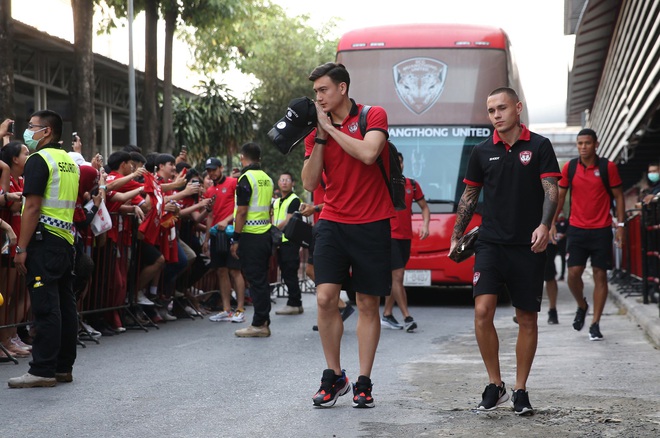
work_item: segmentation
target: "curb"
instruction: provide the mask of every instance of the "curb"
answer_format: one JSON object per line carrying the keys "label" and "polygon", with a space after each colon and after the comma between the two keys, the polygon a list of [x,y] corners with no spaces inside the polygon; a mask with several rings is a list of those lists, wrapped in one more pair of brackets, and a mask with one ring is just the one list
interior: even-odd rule
{"label": "curb", "polygon": [[627,297],[624,296],[616,290],[616,286],[610,285],[609,296],[612,300],[620,309],[624,310],[631,319],[636,322],[655,346],[656,348],[660,348],[660,310],[657,304],[652,303],[643,305],[641,297],[632,295]]}

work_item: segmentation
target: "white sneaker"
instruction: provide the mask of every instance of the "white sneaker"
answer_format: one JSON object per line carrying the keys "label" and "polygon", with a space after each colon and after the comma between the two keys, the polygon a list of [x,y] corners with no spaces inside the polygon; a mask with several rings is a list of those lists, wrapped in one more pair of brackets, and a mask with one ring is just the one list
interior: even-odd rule
{"label": "white sneaker", "polygon": [[141,290],[137,292],[137,304],[150,306],[154,306],[155,304],[154,302],[148,299],[145,295],[143,290]]}
{"label": "white sneaker", "polygon": [[220,322],[231,321],[232,319],[232,312],[227,311],[223,311],[209,317],[209,320],[213,322]]}
{"label": "white sneaker", "polygon": [[199,312],[190,306],[185,306],[184,311],[188,314],[192,316],[198,316],[200,315]]}
{"label": "white sneaker", "polygon": [[184,293],[177,290],[175,290],[174,294],[174,298],[182,298],[186,295]]}
{"label": "white sneaker", "polygon": [[164,321],[173,321],[177,320],[177,317],[171,314],[164,308],[161,308],[157,310],[159,315]]}
{"label": "white sneaker", "polygon": [[191,295],[195,296],[200,295],[204,295],[206,292],[202,290],[195,287],[190,287],[190,291]]}
{"label": "white sneaker", "polygon": [[32,350],[32,346],[24,343],[16,333],[10,340],[11,343],[18,348],[25,351],[30,351]]}
{"label": "white sneaker", "polygon": [[82,329],[80,335],[90,336],[93,338],[99,338],[103,335],[101,333],[83,321],[79,322],[83,328],[83,331]]}
{"label": "white sneaker", "polygon": [[245,322],[245,315],[243,311],[240,311],[238,310],[234,312],[231,318],[231,321],[235,323],[241,323]]}

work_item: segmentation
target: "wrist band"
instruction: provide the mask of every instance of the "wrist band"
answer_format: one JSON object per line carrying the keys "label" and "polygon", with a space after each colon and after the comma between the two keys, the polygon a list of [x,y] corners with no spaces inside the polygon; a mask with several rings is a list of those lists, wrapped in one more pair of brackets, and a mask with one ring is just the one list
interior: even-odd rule
{"label": "wrist band", "polygon": [[232,238],[235,243],[239,241],[242,233],[234,232],[232,236]]}
{"label": "wrist band", "polygon": [[8,200],[8,194],[6,193],[4,193],[4,197],[5,203],[6,205],[9,201]]}
{"label": "wrist band", "polygon": [[101,190],[107,190],[107,186],[105,185],[100,185],[99,188]]}
{"label": "wrist band", "polygon": [[318,213],[319,211],[320,213],[321,209],[319,205],[315,205],[314,207],[314,211]]}
{"label": "wrist band", "polygon": [[327,144],[327,139],[323,139],[316,137],[315,138],[315,143],[323,145]]}

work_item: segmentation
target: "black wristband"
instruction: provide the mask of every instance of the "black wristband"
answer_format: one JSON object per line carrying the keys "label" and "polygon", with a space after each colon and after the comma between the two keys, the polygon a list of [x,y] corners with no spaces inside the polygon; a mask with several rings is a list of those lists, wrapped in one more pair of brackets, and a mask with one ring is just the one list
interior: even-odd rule
{"label": "black wristband", "polygon": [[242,233],[234,232],[232,236],[232,238],[235,243],[239,241]]}
{"label": "black wristband", "polygon": [[319,212],[321,211],[321,207],[319,205],[315,205],[317,206],[314,206],[314,211],[318,213]]}
{"label": "black wristband", "polygon": [[315,138],[315,143],[323,145],[327,144],[327,139],[323,139],[316,137]]}

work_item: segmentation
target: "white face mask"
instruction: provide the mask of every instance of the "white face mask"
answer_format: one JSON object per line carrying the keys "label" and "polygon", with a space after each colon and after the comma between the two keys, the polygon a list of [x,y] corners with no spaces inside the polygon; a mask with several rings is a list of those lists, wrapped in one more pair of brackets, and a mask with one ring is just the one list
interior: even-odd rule
{"label": "white face mask", "polygon": [[23,137],[25,143],[28,147],[30,150],[34,150],[38,147],[39,143],[42,140],[34,140],[33,137],[35,133],[45,130],[47,128],[43,128],[36,131],[31,131],[30,129],[26,129],[24,132]]}

